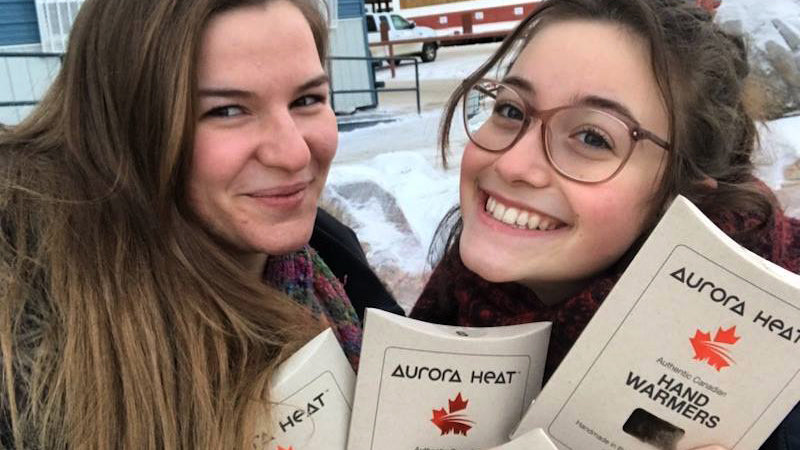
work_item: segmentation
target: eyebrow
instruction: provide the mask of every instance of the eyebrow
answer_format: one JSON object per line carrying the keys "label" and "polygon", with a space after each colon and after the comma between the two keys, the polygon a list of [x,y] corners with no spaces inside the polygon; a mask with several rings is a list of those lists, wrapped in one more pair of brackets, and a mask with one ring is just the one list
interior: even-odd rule
{"label": "eyebrow", "polygon": [[198,92],[198,96],[203,97],[215,97],[238,98],[249,98],[255,95],[251,92],[243,90],[226,88],[201,88]]}
{"label": "eyebrow", "polygon": [[634,122],[638,123],[632,112],[623,104],[617,101],[594,95],[587,95],[580,97],[576,97],[574,103],[579,104],[596,107],[601,109],[605,109],[613,111],[625,117]]}
{"label": "eyebrow", "polygon": [[[582,105],[595,107],[601,109],[605,109],[613,111],[638,124],[638,121],[628,107],[618,101],[595,95],[575,95],[569,103],[573,105]],[[534,96],[536,91],[531,82],[524,78],[513,75],[507,77],[502,80],[503,83],[510,85],[522,91],[527,95]]]}
{"label": "eyebrow", "polygon": [[531,95],[531,96],[535,94],[535,90],[533,86],[529,81],[524,78],[517,76],[510,76],[506,77],[501,81],[504,83],[512,86],[524,91],[527,95]]}
{"label": "eyebrow", "polygon": [[300,86],[297,90],[299,92],[318,87],[330,83],[330,77],[326,74],[321,74],[307,81]]}
{"label": "eyebrow", "polygon": [[[256,96],[253,92],[245,90],[230,88],[220,88],[211,87],[207,88],[202,88],[198,90],[198,96],[203,97],[243,98],[251,98]],[[330,77],[326,74],[321,74],[305,82],[296,88],[296,92],[301,92],[321,86],[330,83]]]}

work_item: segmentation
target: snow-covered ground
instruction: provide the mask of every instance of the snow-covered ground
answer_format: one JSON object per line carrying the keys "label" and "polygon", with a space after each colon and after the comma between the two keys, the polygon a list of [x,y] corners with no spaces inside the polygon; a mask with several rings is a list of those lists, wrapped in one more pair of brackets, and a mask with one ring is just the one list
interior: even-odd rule
{"label": "snow-covered ground", "polygon": [[736,27],[741,31],[745,31],[754,41],[757,47],[762,48],[769,40],[784,46],[787,45],[773,21],[780,20],[798,36],[800,36],[800,5],[797,0],[723,0],[716,17],[717,22],[724,24],[730,22],[736,23]]}
{"label": "snow-covered ground", "polygon": [[[427,264],[427,251],[439,222],[446,212],[458,202],[458,176],[460,154],[467,139],[458,121],[454,126],[451,138],[451,156],[447,169],[442,168],[436,143],[442,102],[433,102],[437,107],[429,107],[420,115],[404,114],[399,120],[341,134],[339,150],[330,174],[325,201],[329,204],[335,203],[339,212],[356,231],[365,246],[369,260],[387,282],[405,308],[409,308],[416,298],[430,268]],[[756,160],[760,176],[775,190],[784,187],[787,175],[794,177],[800,175],[800,166],[792,167],[800,155],[800,116],[777,120],[761,125],[761,150]],[[751,33],[753,39],[766,41],[780,38],[771,20],[777,18],[800,31],[800,0],[724,0],[716,19],[729,21],[738,20],[743,30]],[[442,48],[436,62],[419,65],[421,84],[451,80],[453,85],[465,77],[488,57],[498,44],[482,44],[470,46]],[[398,68],[396,78],[392,80],[387,69],[380,70],[377,77],[390,83],[414,81],[413,65],[407,64]],[[782,195],[782,200],[797,203],[789,210],[800,210],[800,194]],[[399,111],[391,101],[383,101],[381,108],[390,111]]]}

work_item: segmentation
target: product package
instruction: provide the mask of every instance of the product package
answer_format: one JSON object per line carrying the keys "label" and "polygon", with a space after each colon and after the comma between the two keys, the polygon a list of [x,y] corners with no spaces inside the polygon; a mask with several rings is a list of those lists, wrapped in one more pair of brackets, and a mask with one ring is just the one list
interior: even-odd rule
{"label": "product package", "polygon": [[703,445],[718,444],[734,450],[751,450],[759,447],[800,399],[800,277],[748,252],[720,231],[690,201],[678,196],[527,413],[513,436],[541,427],[560,449],[689,449]]}
{"label": "product package", "polygon": [[272,413],[260,415],[256,422],[256,435],[252,442],[252,449],[260,450],[345,450],[355,384],[355,374],[330,327],[310,341],[282,364],[275,373],[270,392]]}
{"label": "product package", "polygon": [[487,449],[506,442],[528,405],[540,389],[551,324],[547,322],[491,328],[470,328],[436,325],[394,315],[380,310],[368,309],[348,445],[349,450]]}
{"label": "product package", "polygon": [[515,439],[503,445],[492,448],[491,450],[557,450],[557,448],[553,442],[549,439],[544,431],[538,427],[519,436]]}

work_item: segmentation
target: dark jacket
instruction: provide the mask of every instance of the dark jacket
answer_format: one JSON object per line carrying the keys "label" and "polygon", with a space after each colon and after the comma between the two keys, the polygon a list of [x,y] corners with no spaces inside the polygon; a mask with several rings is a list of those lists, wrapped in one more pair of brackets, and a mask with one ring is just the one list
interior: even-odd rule
{"label": "dark jacket", "polygon": [[403,310],[371,269],[356,235],[354,231],[323,210],[318,209],[313,232],[310,242],[311,247],[316,250],[323,260],[342,283],[349,298],[359,317],[363,321],[365,308],[369,307],[385,310],[400,315],[405,315]]}
{"label": "dark jacket", "polygon": [[794,408],[759,450],[800,450],[800,403],[794,407]]}

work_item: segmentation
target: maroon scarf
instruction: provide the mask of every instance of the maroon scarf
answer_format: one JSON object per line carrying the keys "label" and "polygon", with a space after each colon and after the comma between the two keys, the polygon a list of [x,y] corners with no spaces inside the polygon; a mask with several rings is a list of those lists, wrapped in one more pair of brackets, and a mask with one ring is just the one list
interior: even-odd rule
{"label": "maroon scarf", "polygon": [[[545,370],[546,381],[563,359],[623,272],[625,268],[616,266],[594,277],[581,292],[556,305],[547,305],[540,301],[532,291],[517,283],[492,283],[482,279],[464,266],[455,245],[456,251],[450,251],[435,269],[410,315],[414,318],[435,323],[474,327],[510,325],[541,321],[552,321],[552,329]],[[795,273],[800,273],[800,220],[784,216],[781,212],[776,210],[774,217],[768,221],[753,215],[727,213],[713,220],[723,231],[730,235],[738,231],[738,242],[751,251]]]}

